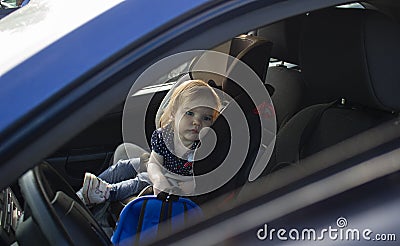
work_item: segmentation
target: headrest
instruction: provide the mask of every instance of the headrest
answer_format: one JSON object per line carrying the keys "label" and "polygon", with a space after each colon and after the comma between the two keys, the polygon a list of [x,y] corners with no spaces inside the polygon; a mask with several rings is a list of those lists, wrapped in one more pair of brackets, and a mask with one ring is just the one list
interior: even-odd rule
{"label": "headrest", "polygon": [[[246,35],[241,35],[232,39],[230,43],[229,55],[218,55],[217,53],[207,52],[193,60],[190,66],[189,74],[192,79],[200,79],[212,85],[216,85],[218,87],[222,86],[222,90],[232,97],[236,97],[242,93],[242,89],[230,80],[227,80],[226,77],[220,74],[226,74],[229,76],[235,69],[239,60],[249,66],[258,76],[263,83],[265,81],[266,73],[268,66],[272,47],[272,43],[261,37]],[[216,71],[219,73],[206,72],[207,70],[212,71]]]}
{"label": "headrest", "polygon": [[[222,83],[225,78],[222,74],[225,74],[227,67],[228,59],[228,55],[219,55],[219,53],[209,52],[204,52],[203,54],[197,57],[191,62],[189,70],[189,75],[191,79],[197,79],[202,80],[211,85],[215,85],[217,87],[221,87]],[[218,73],[215,73],[209,71],[214,71]]]}
{"label": "headrest", "polygon": [[363,9],[341,9],[337,8],[311,13],[305,18],[300,44],[300,64],[306,85],[311,91],[310,95],[311,99],[320,102],[329,102],[343,97],[349,102],[383,110],[396,111],[400,110],[400,97],[395,92],[400,91],[400,77],[399,70],[396,65],[400,55],[400,25],[381,14],[375,11]]}
{"label": "headrest", "polygon": [[[262,82],[265,82],[266,73],[268,66],[272,47],[272,43],[263,38],[254,36],[246,35],[241,35],[233,39],[231,44],[230,55],[245,63],[247,65],[256,73]],[[223,91],[230,95],[231,97],[235,98],[243,92],[242,88],[235,83],[228,79],[223,81],[222,86]],[[237,59],[228,64],[228,75],[234,72],[235,67],[237,63]]]}

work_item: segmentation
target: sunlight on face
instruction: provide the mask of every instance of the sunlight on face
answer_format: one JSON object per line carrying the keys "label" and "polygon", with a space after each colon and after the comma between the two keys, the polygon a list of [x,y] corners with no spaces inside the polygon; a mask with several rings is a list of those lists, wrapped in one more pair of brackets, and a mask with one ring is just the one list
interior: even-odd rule
{"label": "sunlight on face", "polygon": [[202,128],[211,126],[213,122],[215,113],[217,109],[217,102],[216,104],[215,99],[212,95],[208,94],[207,95],[199,96],[191,100],[187,99],[184,105],[180,105],[175,115],[175,123],[174,121],[175,132],[177,132],[180,140],[184,146],[189,147],[194,143],[192,142],[199,140],[199,134]]}

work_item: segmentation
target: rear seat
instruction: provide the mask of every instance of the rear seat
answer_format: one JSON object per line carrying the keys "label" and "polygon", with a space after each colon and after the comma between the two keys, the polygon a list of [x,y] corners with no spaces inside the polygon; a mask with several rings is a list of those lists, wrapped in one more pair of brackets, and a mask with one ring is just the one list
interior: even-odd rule
{"label": "rear seat", "polygon": [[305,86],[303,81],[301,77],[301,73],[296,69],[290,68],[284,65],[279,65],[277,66],[269,67],[266,79],[266,84],[270,85],[274,88],[274,92],[271,97],[274,107],[276,115],[277,125],[278,129],[285,125],[286,122],[296,113],[302,108],[304,99],[305,90]]}
{"label": "rear seat", "polygon": [[271,54],[272,57],[282,62],[277,65],[273,65],[269,67],[265,82],[274,88],[274,93],[271,97],[275,109],[278,129],[282,127],[288,120],[304,106],[303,104],[305,91],[305,86],[302,78],[301,73],[297,67],[288,66],[288,63],[299,65],[298,56],[300,28],[303,16],[299,16],[275,23],[257,30],[257,36],[265,38],[271,41],[274,45]]}

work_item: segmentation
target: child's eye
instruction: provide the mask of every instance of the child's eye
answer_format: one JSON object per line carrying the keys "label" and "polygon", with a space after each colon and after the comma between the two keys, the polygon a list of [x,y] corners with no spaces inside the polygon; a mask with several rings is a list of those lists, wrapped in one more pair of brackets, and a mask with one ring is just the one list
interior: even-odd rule
{"label": "child's eye", "polygon": [[212,117],[210,116],[204,116],[203,119],[205,121],[212,121]]}
{"label": "child's eye", "polygon": [[193,116],[195,114],[191,111],[186,111],[186,113],[185,114],[189,116]]}

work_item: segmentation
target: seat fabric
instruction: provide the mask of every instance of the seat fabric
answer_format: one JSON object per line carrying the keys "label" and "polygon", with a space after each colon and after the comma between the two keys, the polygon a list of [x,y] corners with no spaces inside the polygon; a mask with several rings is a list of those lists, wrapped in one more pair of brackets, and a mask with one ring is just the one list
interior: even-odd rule
{"label": "seat fabric", "polygon": [[[275,149],[274,158],[270,161],[268,173],[289,163],[295,163],[299,160],[395,117],[400,108],[400,98],[391,92],[400,89],[399,76],[394,62],[400,55],[400,26],[385,16],[372,10],[358,9],[328,9],[308,14],[302,23],[300,41],[300,55],[299,59],[303,77],[307,88],[307,98],[309,106],[302,110],[289,120],[278,133]],[[306,129],[312,124],[312,130],[305,134]],[[338,101],[334,105],[331,101]]]}

